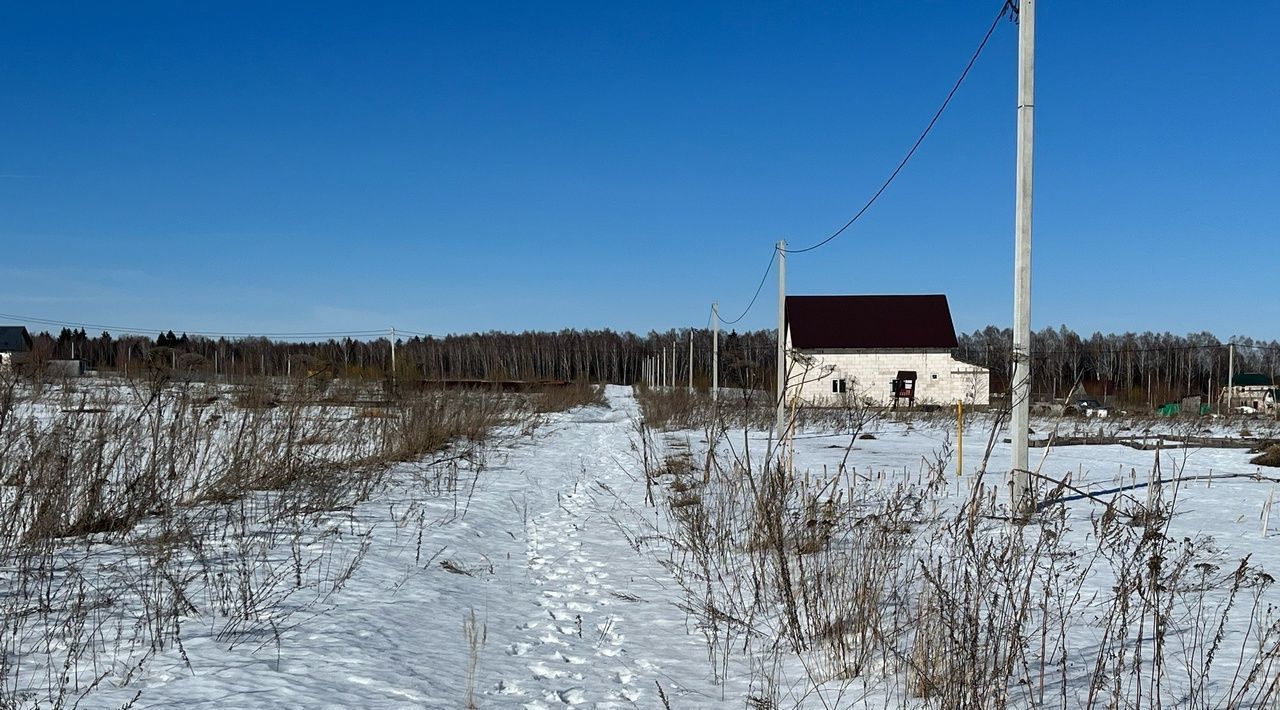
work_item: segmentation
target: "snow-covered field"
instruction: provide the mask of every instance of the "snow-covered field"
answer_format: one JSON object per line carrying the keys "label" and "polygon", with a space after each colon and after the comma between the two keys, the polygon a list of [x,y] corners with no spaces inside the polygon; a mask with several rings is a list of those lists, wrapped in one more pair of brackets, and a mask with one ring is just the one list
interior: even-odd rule
{"label": "snow-covered field", "polygon": [[[392,708],[520,707],[719,708],[765,707],[764,676],[782,707],[941,707],[910,692],[909,673],[883,659],[853,678],[816,667],[805,653],[791,653],[766,639],[710,653],[705,618],[693,612],[678,558],[669,480],[646,480],[639,408],[630,388],[610,386],[608,404],[555,414],[532,435],[514,435],[458,471],[459,486],[446,493],[429,470],[411,462],[392,468],[386,489],[352,509],[325,513],[315,524],[326,529],[324,564],[360,561],[352,574],[256,643],[228,642],[214,618],[183,618],[180,644],[165,645],[141,667],[113,669],[82,700],[81,707]],[[1202,577],[1227,584],[1242,557],[1266,570],[1280,569],[1279,520],[1268,520],[1276,486],[1242,449],[1166,449],[1159,453],[1162,478],[1183,480],[1161,486],[1161,499],[1176,511],[1164,531],[1172,539],[1213,540],[1197,549],[1193,563],[1213,564]],[[909,486],[927,486],[941,460],[947,467],[927,515],[947,517],[970,495],[989,435],[980,417],[968,425],[962,476],[955,473],[955,431],[943,418],[931,425],[878,421],[868,426],[868,440],[816,430],[798,433],[794,446],[794,469],[818,482],[836,476],[841,505],[869,505]],[[1099,650],[1111,648],[1106,602],[1118,581],[1115,567],[1096,557],[1077,567],[1079,597],[1056,623],[1064,630],[1061,651],[1046,650],[1054,673],[1017,669],[1010,705],[1071,707],[1103,703],[1086,695]],[[1148,504],[1147,484],[1157,453],[1115,445],[1053,448],[1041,461],[1041,473],[1108,500]],[[1276,600],[1269,582],[1254,581],[1229,609],[1220,647],[1236,655],[1213,666],[1206,687],[1163,699],[1163,707],[1251,707],[1247,697],[1231,703],[1230,687],[1249,650],[1269,643],[1250,608],[1255,591],[1265,609]],[[1067,490],[1074,499],[1055,507],[1053,529],[1064,531],[1052,552],[1089,555],[1105,506]],[[653,456],[688,450],[696,462],[709,447],[704,431],[651,433]],[[1173,676],[1207,659],[1188,650],[1200,642],[1171,628],[1165,672]],[[739,430],[725,435],[739,453],[750,449],[758,461],[767,455],[768,436]],[[1008,447],[997,439],[990,453],[988,485],[1008,466]],[[1226,591],[1197,597],[1210,606],[1199,627],[1212,630]],[[992,537],[1010,525],[991,516],[979,524]],[[1150,697],[1128,697],[1116,707],[1154,707]],[[53,706],[37,689],[18,706]],[[776,618],[756,621],[757,634],[777,632]],[[1123,693],[1148,686],[1123,683]],[[1220,424],[1219,435],[1239,430]]]}

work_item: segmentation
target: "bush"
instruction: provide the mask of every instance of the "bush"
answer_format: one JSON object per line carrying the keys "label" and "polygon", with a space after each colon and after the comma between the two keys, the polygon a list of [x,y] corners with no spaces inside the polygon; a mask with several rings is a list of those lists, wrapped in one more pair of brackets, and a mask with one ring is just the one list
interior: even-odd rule
{"label": "bush", "polygon": [[1261,466],[1280,467],[1280,445],[1271,445],[1262,453],[1250,460],[1250,463]]}

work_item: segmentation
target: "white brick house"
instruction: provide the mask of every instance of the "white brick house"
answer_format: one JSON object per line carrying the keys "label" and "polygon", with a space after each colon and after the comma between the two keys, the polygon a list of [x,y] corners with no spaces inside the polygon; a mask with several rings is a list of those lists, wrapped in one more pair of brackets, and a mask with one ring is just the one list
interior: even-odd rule
{"label": "white brick house", "polygon": [[[786,298],[787,399],[815,406],[834,406],[851,398],[879,405],[895,404],[893,382],[913,378],[913,386],[899,383],[899,393],[912,388],[914,404],[989,404],[990,382],[988,369],[955,360],[950,353],[957,343],[946,295],[883,295],[879,296],[790,296]],[[909,400],[901,397],[896,403],[905,407]]]}

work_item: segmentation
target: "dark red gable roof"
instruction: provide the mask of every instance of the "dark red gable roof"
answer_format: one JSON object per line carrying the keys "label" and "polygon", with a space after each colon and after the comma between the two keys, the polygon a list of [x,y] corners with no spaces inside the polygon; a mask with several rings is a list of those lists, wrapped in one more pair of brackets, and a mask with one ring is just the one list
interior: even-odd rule
{"label": "dark red gable roof", "polygon": [[787,296],[785,308],[793,347],[799,349],[863,349],[896,348],[951,349],[958,346],[946,295],[927,295]]}

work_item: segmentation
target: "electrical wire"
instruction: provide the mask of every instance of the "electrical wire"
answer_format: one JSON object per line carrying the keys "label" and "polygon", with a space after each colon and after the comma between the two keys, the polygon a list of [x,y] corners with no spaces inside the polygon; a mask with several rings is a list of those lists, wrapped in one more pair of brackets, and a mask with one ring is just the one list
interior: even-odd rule
{"label": "electrical wire", "polygon": [[744,311],[736,318],[729,320],[721,320],[721,325],[732,325],[737,323],[743,319],[749,312],[758,298],[778,256],[778,249],[775,245],[771,258],[752,298]]}
{"label": "electrical wire", "polygon": [[968,75],[1002,19],[1009,12],[1010,2],[1006,0],[962,72],[942,103],[917,139],[897,166],[879,188],[854,216],[829,236],[810,246],[798,249],[787,249],[785,253],[796,254],[812,251],[824,246],[839,236],[863,216],[887,189],[905,167],[934,127]]}

